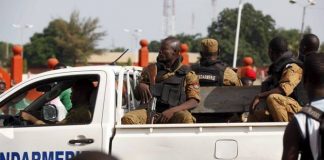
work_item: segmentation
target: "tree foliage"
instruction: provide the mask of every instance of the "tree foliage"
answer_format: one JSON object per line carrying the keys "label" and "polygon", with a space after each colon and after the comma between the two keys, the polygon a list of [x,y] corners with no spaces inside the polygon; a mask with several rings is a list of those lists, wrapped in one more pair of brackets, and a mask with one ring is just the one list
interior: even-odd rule
{"label": "tree foliage", "polygon": [[[275,21],[270,15],[264,15],[261,11],[255,10],[252,4],[246,3],[243,8],[242,13],[240,31],[240,35],[238,53],[238,63],[239,65],[243,57],[248,56],[253,56],[256,65],[261,66],[269,65],[270,61],[268,54],[268,44],[270,40],[276,36],[284,37],[288,41],[290,50],[296,54],[298,53],[299,43],[301,35],[299,29],[293,29],[275,28]],[[234,48],[237,20],[237,16],[238,8],[231,9],[226,7],[219,15],[218,19],[211,24],[208,28],[208,33],[207,37],[214,38],[218,40],[221,53],[220,59],[231,65],[233,61]],[[200,34],[191,35],[182,33],[175,36],[177,38],[183,43],[188,44],[190,52],[200,52],[200,43],[203,38]],[[153,40],[149,45],[149,51],[158,52],[160,47],[160,41]],[[311,28],[306,26],[304,33],[311,33]],[[321,46],[321,51],[324,52],[324,42]]]}
{"label": "tree foliage", "polygon": [[276,34],[274,35],[279,36],[280,36],[284,38],[288,41],[289,49],[291,51],[295,54],[297,55],[298,54],[300,38],[301,37],[300,33],[298,29],[292,29],[286,30],[282,28],[280,28],[276,30]]}
{"label": "tree foliage", "polygon": [[71,14],[69,21],[60,18],[52,20],[49,24],[44,30],[43,33],[35,33],[31,39],[31,43],[25,45],[25,54],[28,61],[29,66],[41,66],[45,65],[49,57],[56,57],[59,61],[68,65],[74,65],[77,63],[85,64],[89,56],[94,53],[100,53],[101,49],[97,49],[97,42],[107,33],[103,32],[99,32],[95,31],[99,28],[99,21],[96,17],[95,19],[89,18],[80,19],[79,12],[75,11]]}
{"label": "tree foliage", "polygon": [[[174,37],[178,39],[181,43],[183,43],[187,44],[189,48],[189,52],[199,52],[200,50],[200,43],[203,37],[199,34],[190,35],[190,34],[181,33],[174,36]],[[148,47],[149,51],[154,52],[158,52],[160,49],[161,42],[159,41],[154,40],[152,41],[151,41]]]}
{"label": "tree foliage", "polygon": [[181,43],[183,43],[187,44],[189,48],[189,52],[199,52],[200,50],[200,43],[202,39],[202,38],[201,34],[196,34],[192,35],[181,33],[182,34],[177,34],[175,37],[180,40]]}
{"label": "tree foliage", "polygon": [[[257,65],[262,65],[269,64],[270,61],[267,55],[268,43],[271,39],[275,30],[275,22],[270,15],[264,15],[261,11],[255,10],[252,4],[246,3],[243,8],[242,12],[240,32],[239,46],[238,51],[238,58],[239,62],[244,56],[252,56],[254,59]],[[208,28],[208,37],[214,38],[218,40],[222,54],[221,59],[229,64],[232,64],[234,51],[234,47],[237,19],[237,15],[238,9],[229,9],[227,8],[221,12],[217,20],[212,23]]]}
{"label": "tree foliage", "polygon": [[3,67],[8,67],[10,65],[11,61],[10,60],[10,56],[11,58],[13,54],[12,51],[12,47],[13,45],[9,43],[3,42],[0,41],[0,66]]}
{"label": "tree foliage", "polygon": [[160,41],[159,41],[154,40],[150,42],[148,46],[149,51],[152,52],[159,52],[160,48],[160,44],[161,46]]}
{"label": "tree foliage", "polygon": [[123,47],[117,47],[110,50],[112,52],[124,52],[126,49]]}

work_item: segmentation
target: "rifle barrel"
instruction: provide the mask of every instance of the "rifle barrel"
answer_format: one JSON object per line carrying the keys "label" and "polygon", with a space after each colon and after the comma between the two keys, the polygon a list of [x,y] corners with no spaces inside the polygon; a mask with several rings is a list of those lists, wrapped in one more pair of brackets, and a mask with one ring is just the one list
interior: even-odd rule
{"label": "rifle barrel", "polygon": [[128,53],[126,52],[130,49],[126,49],[116,60],[109,64],[111,65],[115,65],[116,62],[126,53]]}

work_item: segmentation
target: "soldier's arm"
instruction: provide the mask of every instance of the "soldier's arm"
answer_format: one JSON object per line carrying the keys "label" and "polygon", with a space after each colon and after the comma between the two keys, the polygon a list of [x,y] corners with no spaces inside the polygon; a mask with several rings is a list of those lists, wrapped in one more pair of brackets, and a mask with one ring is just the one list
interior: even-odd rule
{"label": "soldier's arm", "polygon": [[148,84],[150,83],[149,78],[149,73],[147,71],[143,71],[141,74],[141,77],[139,79],[139,83],[143,83]]}
{"label": "soldier's arm", "polygon": [[283,72],[279,83],[281,84],[279,85],[282,90],[284,95],[289,96],[293,91],[296,86],[300,83],[302,79],[303,71],[301,67],[300,67],[296,64],[291,64],[287,65]]}
{"label": "soldier's arm", "polygon": [[191,99],[195,99],[198,102],[200,102],[200,88],[198,76],[192,71],[188,73],[187,74],[185,80],[185,89],[187,100]]}
{"label": "soldier's arm", "polygon": [[92,115],[90,111],[84,107],[80,107],[78,108],[73,110],[73,108],[66,116],[64,120],[57,122],[57,124],[83,124],[90,123]]}
{"label": "soldier's arm", "polygon": [[200,102],[200,91],[199,80],[197,76],[194,72],[190,71],[192,72],[187,73],[185,81],[185,90],[187,99],[186,102],[185,102],[178,106],[172,108],[175,112],[192,109],[192,108],[197,107],[199,102]]}
{"label": "soldier's arm", "polygon": [[173,110],[173,112],[177,112],[187,110],[194,108],[198,105],[199,102],[195,99],[190,99],[180,105],[175,107],[170,108]]}
{"label": "soldier's arm", "polygon": [[148,72],[142,72],[138,82],[139,82],[136,86],[135,88],[134,95],[137,100],[141,100],[142,96],[140,92],[140,88],[139,86],[143,84],[147,84],[148,85],[150,84],[149,79],[147,73]]}
{"label": "soldier's arm", "polygon": [[297,64],[290,64],[288,65],[287,65],[283,72],[279,83],[280,83],[279,87],[273,89],[269,91],[261,93],[257,96],[260,98],[264,98],[271,94],[278,93],[276,94],[281,94],[287,96],[289,96],[293,91],[296,86],[301,82],[303,71]]}
{"label": "soldier's arm", "polygon": [[251,104],[250,105],[250,113],[253,113],[255,109],[260,102],[260,98],[261,99],[268,97],[271,94],[283,94],[283,92],[281,88],[280,87],[276,87],[278,88],[275,88],[269,91],[262,92],[256,95],[253,100]]}
{"label": "soldier's arm", "polygon": [[283,143],[283,147],[284,147],[283,151],[282,160],[297,160],[299,152],[300,136],[301,138],[300,132],[298,128],[298,123],[296,119],[293,119],[287,126],[284,134]]}
{"label": "soldier's arm", "polygon": [[145,102],[149,99],[148,98],[144,98],[148,96],[143,92],[143,88],[149,88],[149,74],[148,76],[147,72],[142,72],[140,77],[139,82],[135,88],[134,95],[134,97],[138,100],[139,100],[143,103],[147,103]]}
{"label": "soldier's arm", "polygon": [[256,107],[258,105],[260,97],[261,98],[265,98],[269,96],[271,94],[279,94],[283,95],[288,96],[292,93],[294,89],[300,82],[302,78],[303,70],[296,64],[290,64],[288,65],[287,65],[283,72],[279,83],[279,87],[277,87],[269,91],[263,92],[255,96],[255,97],[250,106],[250,111],[253,111]]}
{"label": "soldier's arm", "polygon": [[28,113],[23,111],[22,113],[21,111],[20,117],[25,120],[30,122],[36,125],[41,125],[46,124],[44,122],[38,119],[32,115]]}
{"label": "soldier's arm", "polygon": [[157,70],[156,69],[155,64],[152,64],[145,68],[144,68],[141,74],[141,76],[139,80],[139,84],[136,86],[134,94],[136,99],[141,101],[141,103],[148,103],[149,100],[152,96],[149,90],[149,85],[154,81],[155,83],[155,78]]}
{"label": "soldier's arm", "polygon": [[183,103],[177,106],[171,108],[167,110],[162,113],[163,117],[161,118],[161,122],[163,123],[168,122],[171,117],[177,112],[191,109],[197,106],[200,100],[199,91],[199,80],[195,73],[192,71],[186,75],[184,87],[185,87],[186,96],[187,100]]}
{"label": "soldier's arm", "polygon": [[224,72],[224,77],[223,84],[226,86],[242,86],[242,84],[236,72],[234,72],[231,68],[227,67]]}

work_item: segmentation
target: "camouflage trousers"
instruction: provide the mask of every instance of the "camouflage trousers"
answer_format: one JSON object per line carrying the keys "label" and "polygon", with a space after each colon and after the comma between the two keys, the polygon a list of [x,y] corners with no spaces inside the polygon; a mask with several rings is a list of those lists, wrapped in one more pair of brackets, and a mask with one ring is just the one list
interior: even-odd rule
{"label": "camouflage trousers", "polygon": [[[148,117],[147,116],[147,110],[145,109],[140,109],[132,111],[131,111],[127,113],[123,116],[121,120],[122,124],[146,124],[147,122]],[[176,112],[173,116],[169,121],[168,123],[195,123],[196,121],[196,120],[191,114],[189,111],[185,110],[185,111]]]}
{"label": "camouflage trousers", "polygon": [[249,115],[248,120],[248,121],[253,122],[266,122],[271,120],[271,119],[276,122],[288,122],[292,120],[295,113],[299,112],[301,109],[301,107],[297,101],[290,97],[284,96],[280,94],[272,94],[267,97],[266,101],[268,110],[258,110],[254,112],[255,113]]}

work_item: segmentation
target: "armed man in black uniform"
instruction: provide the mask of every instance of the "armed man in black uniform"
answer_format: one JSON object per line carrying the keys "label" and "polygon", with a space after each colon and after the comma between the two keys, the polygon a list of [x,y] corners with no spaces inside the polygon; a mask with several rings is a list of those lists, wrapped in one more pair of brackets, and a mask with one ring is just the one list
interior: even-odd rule
{"label": "armed man in black uniform", "polygon": [[[180,54],[180,41],[173,37],[168,37],[162,41],[158,57],[157,58],[157,63],[151,64],[145,68],[143,70],[140,82],[135,91],[139,99],[146,104],[154,97],[157,99],[156,104],[156,113],[160,114],[155,123],[195,123],[195,118],[190,114],[189,110],[197,106],[200,100],[199,89],[199,81],[195,73],[191,70],[189,66],[183,65],[181,64],[182,58]],[[140,124],[153,123],[148,121],[151,118],[147,112],[150,107],[134,110],[127,113],[122,117],[122,124]]]}
{"label": "armed man in black uniform", "polygon": [[203,39],[201,43],[201,53],[200,51],[201,56],[200,63],[195,64],[191,66],[193,71],[195,71],[199,79],[199,82],[201,86],[242,86],[242,84],[234,70],[218,59],[220,52],[217,40],[209,38],[205,39]]}

